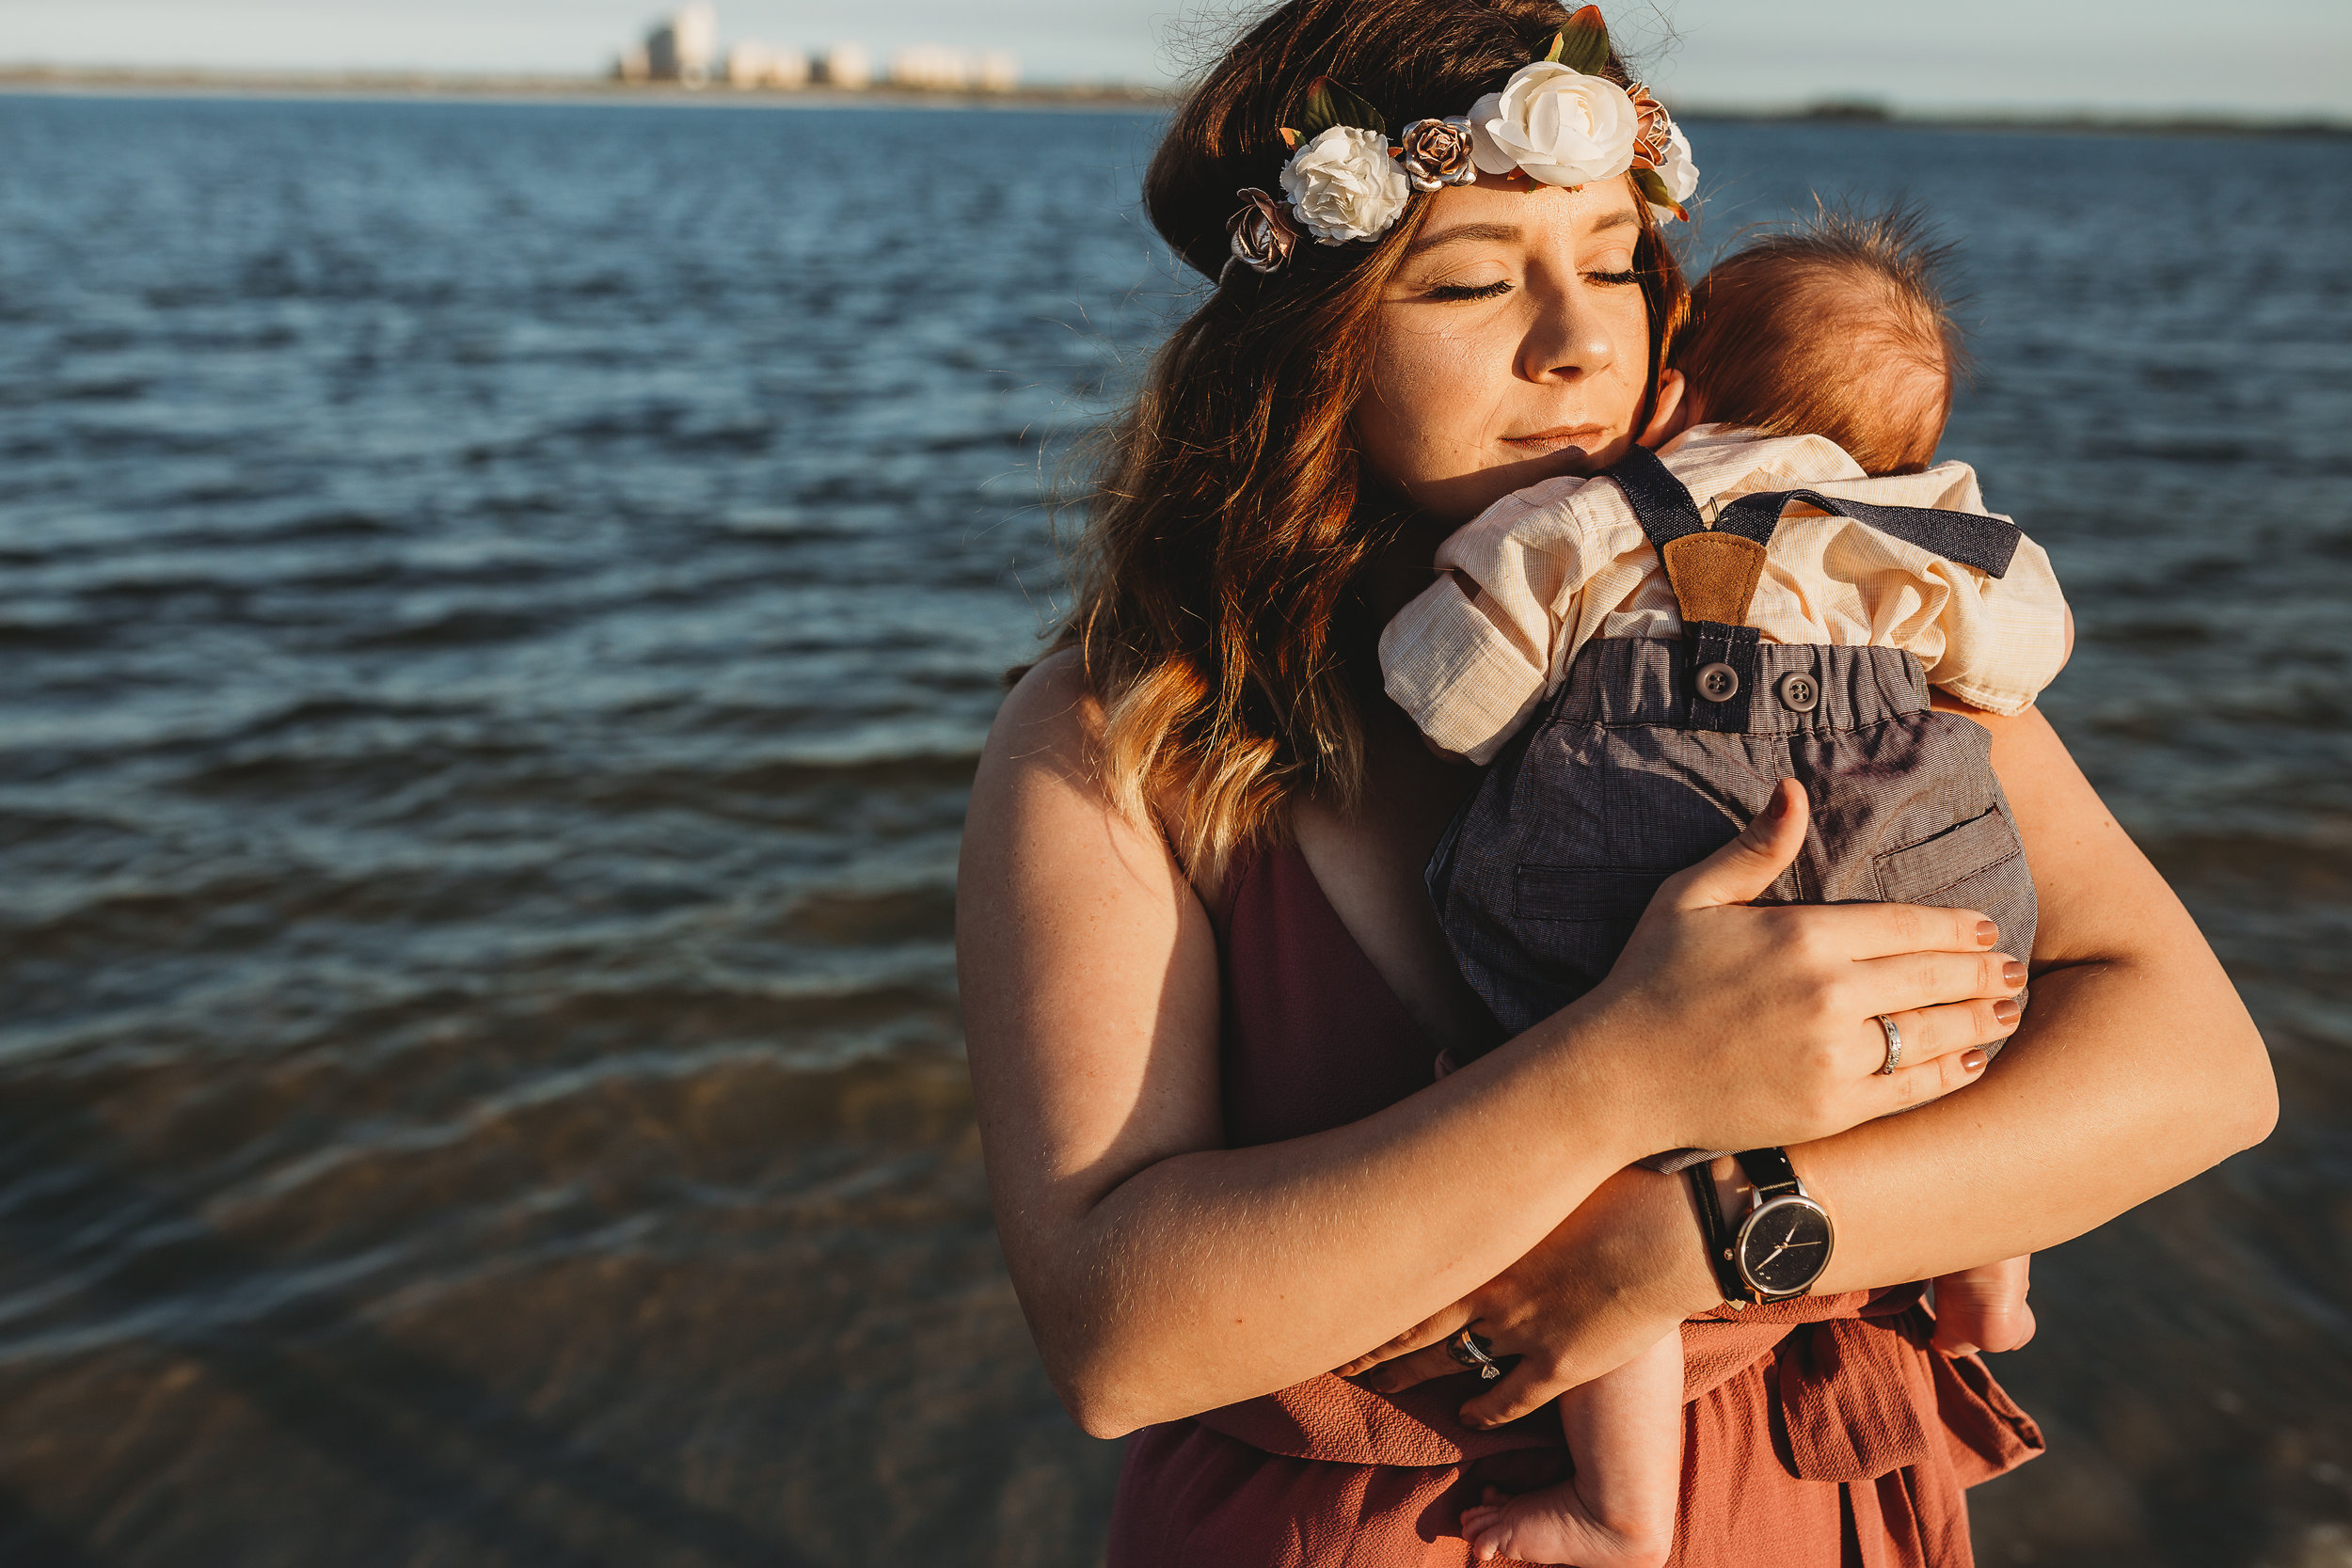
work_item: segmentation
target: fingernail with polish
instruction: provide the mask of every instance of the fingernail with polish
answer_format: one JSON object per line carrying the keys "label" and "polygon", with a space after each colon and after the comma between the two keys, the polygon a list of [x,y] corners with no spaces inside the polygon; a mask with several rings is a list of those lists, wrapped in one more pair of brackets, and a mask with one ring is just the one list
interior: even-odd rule
{"label": "fingernail with polish", "polygon": [[1992,1010],[1996,1022],[2005,1026],[2015,1025],[2022,1014],[2022,1006],[2011,997],[1994,1001]]}
{"label": "fingernail with polish", "polygon": [[1980,1049],[1973,1049],[1963,1053],[1962,1060],[1963,1070],[1972,1073],[1982,1071],[1989,1059],[1987,1053]]}
{"label": "fingernail with polish", "polygon": [[1999,927],[1990,919],[1978,922],[1975,934],[1980,947],[1991,947],[1997,942],[1999,935]]}
{"label": "fingernail with polish", "polygon": [[2021,988],[2026,985],[2028,977],[2027,967],[2022,963],[2011,961],[2005,965],[2003,973],[2004,979],[2010,986]]}

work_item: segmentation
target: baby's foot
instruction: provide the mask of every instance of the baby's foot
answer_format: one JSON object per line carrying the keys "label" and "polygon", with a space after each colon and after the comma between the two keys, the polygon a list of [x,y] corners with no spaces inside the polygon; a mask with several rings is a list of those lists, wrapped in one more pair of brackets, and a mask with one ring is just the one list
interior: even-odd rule
{"label": "baby's foot", "polygon": [[2002,1353],[2019,1349],[2033,1338],[2038,1324],[2031,1306],[2021,1301],[1980,1307],[1974,1305],[1940,1310],[1932,1340],[1934,1347],[1955,1356],[1979,1353]]}
{"label": "baby's foot", "polygon": [[2029,1258],[2021,1258],[1938,1277],[1934,1282],[1936,1323],[1932,1342],[1935,1348],[1952,1355],[2013,1351],[2031,1341],[2038,1324],[2027,1300]]}
{"label": "baby's foot", "polygon": [[1594,1517],[1571,1481],[1512,1498],[1487,1487],[1482,1503],[1464,1511],[1462,1525],[1475,1558],[1480,1561],[1502,1558],[1544,1564],[1572,1564],[1576,1568],[1662,1568],[1671,1550],[1671,1520],[1656,1530],[1634,1527],[1610,1528]]}

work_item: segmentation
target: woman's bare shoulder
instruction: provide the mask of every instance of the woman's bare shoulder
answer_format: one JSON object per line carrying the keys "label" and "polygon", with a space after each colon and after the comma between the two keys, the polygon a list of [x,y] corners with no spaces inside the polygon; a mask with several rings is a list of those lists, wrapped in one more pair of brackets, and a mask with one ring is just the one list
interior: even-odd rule
{"label": "woman's bare shoulder", "polygon": [[993,724],[983,753],[983,771],[992,763],[1019,769],[1041,769],[1073,782],[1090,778],[1092,752],[1101,733],[1103,710],[1087,679],[1081,653],[1073,647],[1055,651],[1029,668],[1010,689]]}
{"label": "woman's bare shoulder", "polygon": [[1209,871],[1189,876],[1165,825],[1182,814],[1182,784],[1163,778],[1150,790],[1148,809],[1139,816],[1122,808],[1104,783],[1100,764],[1104,708],[1089,680],[1079,650],[1062,649],[1051,654],[1025,672],[1006,697],[990,734],[975,788],[976,813],[1016,795],[1035,800],[1043,792],[1053,798],[1053,814],[1065,828],[1085,817],[1107,822],[1114,837],[1133,849],[1148,845],[1166,856],[1204,904],[1214,905],[1218,887]]}

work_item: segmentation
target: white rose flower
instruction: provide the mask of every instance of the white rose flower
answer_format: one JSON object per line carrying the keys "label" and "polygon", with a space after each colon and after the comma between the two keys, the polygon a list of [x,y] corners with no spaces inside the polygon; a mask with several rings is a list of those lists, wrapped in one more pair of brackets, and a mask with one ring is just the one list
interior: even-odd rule
{"label": "white rose flower", "polygon": [[[1678,126],[1672,126],[1665,156],[1656,172],[1676,202],[1687,205],[1695,192],[1699,178],[1690,141]],[[1671,214],[1660,209],[1662,215],[1670,217]]]}
{"label": "white rose flower", "polygon": [[1329,127],[1298,148],[1280,171],[1280,181],[1299,222],[1320,244],[1336,245],[1382,234],[1395,222],[1412,193],[1409,181],[1390,155],[1388,138],[1381,133],[1345,125]]}
{"label": "white rose flower", "polygon": [[1536,61],[1516,71],[1501,93],[1483,96],[1470,111],[1475,162],[1484,172],[1501,176],[1516,168],[1547,184],[1573,187],[1623,175],[1630,168],[1640,115],[1623,87],[1603,78],[1585,75],[1557,62]]}

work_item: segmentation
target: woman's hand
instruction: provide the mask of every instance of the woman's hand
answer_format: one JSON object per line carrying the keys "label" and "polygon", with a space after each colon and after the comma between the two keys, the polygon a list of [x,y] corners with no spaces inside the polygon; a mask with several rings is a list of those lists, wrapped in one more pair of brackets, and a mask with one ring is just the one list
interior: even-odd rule
{"label": "woman's hand", "polygon": [[[1629,1119],[1662,1131],[1661,1148],[1740,1148],[1804,1143],[1935,1099],[1977,1079],[1987,1058],[1979,1046],[2004,1038],[2017,1026],[2026,966],[1995,947],[1997,928],[1977,911],[1899,905],[1747,907],[1796,859],[1810,819],[1804,788],[1785,779],[1763,813],[1729,846],[1661,885],[1609,977],[1584,1001],[1602,1036],[1639,1060],[1625,1085]],[[1878,1017],[1892,1018],[1904,1042],[1903,1067],[1882,1075],[1887,1042]]]}
{"label": "woman's hand", "polygon": [[1540,1408],[1560,1394],[1624,1364],[1689,1317],[1717,1305],[1722,1294],[1706,1263],[1705,1246],[1684,1178],[1664,1176],[1636,1167],[1613,1178],[1521,1260],[1463,1300],[1339,1370],[1375,1392],[1387,1393],[1461,1370],[1444,1342],[1473,1323],[1498,1358],[1517,1356],[1519,1364],[1461,1408],[1461,1420],[1475,1429],[1500,1425]]}
{"label": "woman's hand", "polygon": [[[1976,1080],[1987,1060],[1979,1044],[2006,1037],[2017,1024],[2024,966],[1991,948],[1998,934],[1979,913],[1911,906],[1749,907],[1797,856],[1810,818],[1803,787],[1785,780],[1765,810],[1735,842],[1663,885],[1595,1001],[1610,1021],[1599,1037],[1632,1043],[1650,1059],[1643,1083],[1689,1084],[1689,1104],[1667,1112],[1679,1147],[1737,1148],[1806,1143],[1895,1110],[1928,1101]],[[1621,1171],[1518,1262],[1468,1296],[1339,1370],[1382,1394],[1461,1370],[1444,1343],[1469,1325],[1518,1366],[1461,1409],[1465,1424],[1486,1428],[1523,1417],[1571,1387],[1614,1369],[1721,1298],[1684,1180],[1635,1168]],[[1905,1042],[1904,1068],[1884,1076],[1882,1014],[1893,1016]]]}

